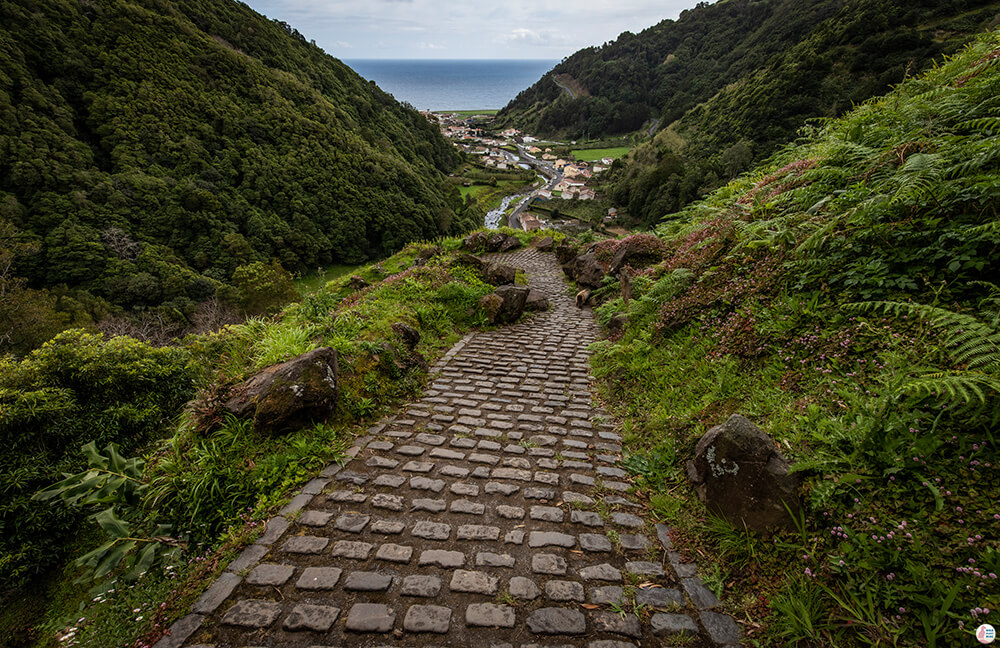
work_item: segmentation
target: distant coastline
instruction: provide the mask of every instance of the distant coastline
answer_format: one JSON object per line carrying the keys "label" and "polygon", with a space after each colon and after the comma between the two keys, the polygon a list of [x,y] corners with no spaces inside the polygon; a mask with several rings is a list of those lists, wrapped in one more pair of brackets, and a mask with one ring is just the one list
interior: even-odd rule
{"label": "distant coastline", "polygon": [[419,109],[441,110],[496,110],[502,108],[521,91],[529,87],[557,64],[558,60],[514,60],[368,59],[354,59],[343,61],[363,77],[374,82],[397,99],[408,103]]}

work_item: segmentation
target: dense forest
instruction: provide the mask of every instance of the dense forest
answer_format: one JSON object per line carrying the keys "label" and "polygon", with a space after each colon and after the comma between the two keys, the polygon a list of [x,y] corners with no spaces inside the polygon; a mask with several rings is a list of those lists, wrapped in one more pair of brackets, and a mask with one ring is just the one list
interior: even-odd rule
{"label": "dense forest", "polygon": [[[1000,4],[986,0],[900,3],[888,0],[817,0],[806,3],[783,0],[729,0],[688,10],[676,21],[667,20],[636,35],[627,32],[614,42],[576,52],[500,112],[501,119],[542,135],[595,138],[651,126],[648,120],[655,119],[656,137],[616,168],[609,179],[611,198],[642,223],[650,224],[723,184],[795,137],[796,132],[809,118],[834,117],[927,67],[934,60],[957,49],[971,34],[997,24]],[[581,93],[573,100],[555,82],[557,76],[565,86],[569,78]]]}
{"label": "dense forest", "polygon": [[0,319],[0,350],[24,352],[66,326],[85,324],[111,316],[154,312],[161,318],[187,325],[210,298],[245,306],[257,274],[310,271],[333,262],[356,263],[394,251],[409,241],[467,229],[458,192],[444,183],[444,173],[459,161],[459,153],[424,119],[309,42],[286,24],[267,20],[244,5],[226,0],[153,0],[149,2],[46,0],[0,1]]}

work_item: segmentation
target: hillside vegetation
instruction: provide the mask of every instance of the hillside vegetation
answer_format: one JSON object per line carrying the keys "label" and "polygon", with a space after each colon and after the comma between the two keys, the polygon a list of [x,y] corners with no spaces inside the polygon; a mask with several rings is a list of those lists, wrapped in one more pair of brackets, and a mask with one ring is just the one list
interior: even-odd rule
{"label": "hillside vegetation", "polygon": [[[72,627],[73,646],[151,645],[212,580],[213,573],[259,535],[263,524],[303,483],[339,457],[367,424],[423,386],[429,365],[470,329],[488,326],[480,299],[494,289],[460,259],[460,237],[412,245],[382,262],[358,268],[354,276],[337,278],[271,318],[254,318],[214,333],[188,337],[183,343],[157,349],[127,337],[109,337],[67,330],[21,360],[0,359],[0,455],[6,468],[0,478],[0,643],[5,646],[56,646],[58,636]],[[287,433],[255,430],[251,421],[228,414],[222,406],[227,389],[262,369],[320,347],[334,348],[339,368],[336,413],[327,420]],[[74,502],[32,500],[32,495],[102,459],[109,458],[111,469],[127,476],[132,486],[78,488]],[[420,336],[414,347],[394,329],[402,323]],[[72,560],[93,549],[98,555],[88,570]],[[118,542],[111,521],[120,522],[129,537]],[[180,554],[153,561],[154,554],[181,546]],[[121,455],[117,469],[108,443]],[[138,582],[132,569],[148,571]],[[143,563],[147,547],[158,548]],[[88,506],[83,494],[95,496]]]}
{"label": "hillside vegetation", "polygon": [[[724,0],[712,5],[703,2],[674,21],[668,19],[638,34],[624,33],[616,41],[576,52],[500,112],[501,119],[532,132],[575,139],[635,131],[652,125],[648,120],[655,119],[658,129],[654,140],[636,151],[608,177],[610,196],[640,222],[650,224],[720,186],[795,137],[796,131],[810,118],[836,116],[925,68],[931,61],[960,47],[971,34],[998,23],[1000,3],[987,0],[963,0],[903,2],[888,0]],[[589,95],[572,99],[553,82],[553,75],[569,75],[588,90]]]}
{"label": "hillside vegetation", "polygon": [[[980,622],[996,622],[1000,600],[1000,514],[996,423],[1000,418],[1000,285],[1000,197],[1000,32],[992,32],[952,60],[839,118],[807,131],[800,142],[657,227],[656,235],[635,235],[644,249],[663,249],[662,260],[634,275],[630,301],[623,301],[617,280],[608,279],[603,291],[610,298],[597,312],[604,323],[623,312],[628,320],[620,334],[596,344],[594,364],[602,393],[625,419],[630,469],[636,474],[656,515],[669,523],[681,550],[699,555],[703,577],[746,624],[749,636],[764,645],[837,646],[885,645],[922,646],[964,645]],[[744,414],[773,436],[801,478],[804,510],[795,530],[765,540],[707,515],[687,483],[684,468],[699,437],[734,413]],[[598,242],[598,257],[617,246]]]}
{"label": "hillside vegetation", "polygon": [[0,247],[1,349],[28,350],[69,324],[84,324],[114,314],[154,311],[174,323],[190,324],[199,304],[213,297],[238,306],[244,297],[234,273],[256,274],[274,261],[290,273],[310,272],[335,262],[356,263],[391,253],[409,242],[471,228],[456,190],[445,185],[443,172],[461,161],[458,152],[417,112],[400,104],[284,24],[269,21],[242,4],[228,0],[152,0],[141,4],[119,0],[0,0]]}

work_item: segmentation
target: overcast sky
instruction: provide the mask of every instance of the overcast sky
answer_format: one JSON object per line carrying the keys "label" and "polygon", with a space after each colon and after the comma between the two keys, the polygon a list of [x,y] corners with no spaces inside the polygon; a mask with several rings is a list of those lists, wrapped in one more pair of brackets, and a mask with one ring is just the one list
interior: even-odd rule
{"label": "overcast sky", "polygon": [[637,32],[667,18],[676,18],[683,9],[693,6],[696,0],[257,0],[245,0],[249,6],[270,18],[285,21],[330,54],[341,59],[390,58],[487,58],[561,59],[582,48],[613,40],[623,31]]}

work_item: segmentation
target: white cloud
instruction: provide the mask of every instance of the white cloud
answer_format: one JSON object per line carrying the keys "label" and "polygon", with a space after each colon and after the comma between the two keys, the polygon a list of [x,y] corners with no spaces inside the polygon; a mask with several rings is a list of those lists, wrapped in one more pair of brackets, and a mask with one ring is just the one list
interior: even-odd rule
{"label": "white cloud", "polygon": [[333,51],[353,45],[352,54],[359,58],[397,58],[434,56],[448,58],[561,58],[579,49],[613,40],[623,31],[638,32],[666,18],[675,18],[681,10],[694,5],[697,0],[579,0],[575,3],[562,0],[505,0],[501,3],[482,4],[465,0],[274,0],[246,0],[251,7],[271,18],[283,20],[326,49]]}

